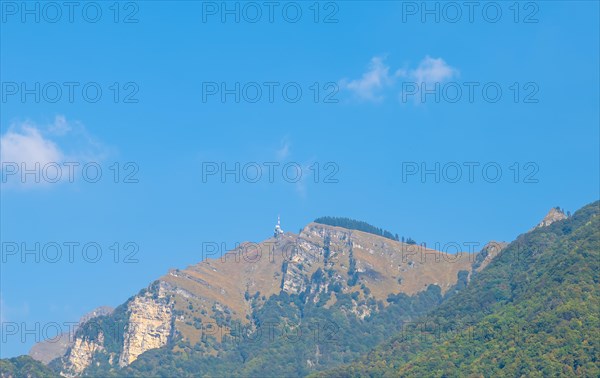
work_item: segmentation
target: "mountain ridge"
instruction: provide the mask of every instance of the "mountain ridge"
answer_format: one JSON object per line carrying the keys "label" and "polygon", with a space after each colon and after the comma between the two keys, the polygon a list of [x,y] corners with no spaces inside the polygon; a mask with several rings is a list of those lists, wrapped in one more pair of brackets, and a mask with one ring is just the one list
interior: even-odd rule
{"label": "mountain ridge", "polygon": [[[279,361],[288,361],[294,355],[294,363],[277,367],[277,375],[306,375],[320,370],[326,375],[359,371],[336,368],[367,354],[370,350],[430,313],[440,312],[475,283],[488,278],[489,271],[515,242],[572,221],[571,217],[562,217],[551,209],[548,216],[531,231],[521,235],[513,243],[489,242],[477,253],[448,254],[419,245],[404,243],[376,233],[311,222],[298,233],[279,233],[259,243],[247,242],[219,257],[206,259],[183,269],[172,269],[108,314],[102,314],[82,325],[63,356],[52,361],[48,366],[63,376],[141,376],[145,374],[189,376],[191,371],[202,371],[210,375],[229,375],[234,376],[265,375]],[[293,346],[286,341],[290,330],[311,335],[314,324],[348,344],[332,343],[321,338],[303,339]],[[280,339],[250,341],[266,329],[264,324],[277,324],[271,331]],[[30,370],[32,365],[23,359],[15,363]],[[264,355],[275,350],[284,354]],[[367,356],[378,355],[377,348]]]}
{"label": "mountain ridge", "polygon": [[[233,329],[246,326],[250,330],[256,329],[255,313],[272,298],[282,294],[302,297],[300,306],[322,303],[329,308],[342,298],[350,297],[349,315],[361,321],[371,317],[393,304],[388,299],[392,296],[402,295],[415,298],[432,286],[439,286],[439,299],[462,280],[466,282],[474,268],[475,254],[457,256],[416,245],[411,245],[366,232],[311,222],[297,234],[288,232],[257,243],[243,243],[237,248],[217,258],[209,258],[183,269],[173,269],[115,310],[114,318],[120,320],[99,319],[106,325],[84,328],[75,338],[73,345],[61,360],[52,362],[60,367],[64,376],[78,375],[89,369],[97,354],[104,355],[109,370],[115,367],[125,368],[135,362],[145,352],[162,348],[180,340],[191,346],[204,342],[209,325],[220,329],[214,336],[214,345],[207,347],[206,355],[217,353],[224,339]],[[122,335],[110,337],[106,328],[109,323],[114,327],[121,327]]]}

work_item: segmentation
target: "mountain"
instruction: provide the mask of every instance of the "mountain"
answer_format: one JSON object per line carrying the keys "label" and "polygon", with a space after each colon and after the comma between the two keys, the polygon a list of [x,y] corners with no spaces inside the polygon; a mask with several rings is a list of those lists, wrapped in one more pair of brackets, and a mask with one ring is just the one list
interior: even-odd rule
{"label": "mountain", "polygon": [[599,301],[600,241],[600,201],[583,208],[568,218],[556,208],[533,230],[519,237],[509,245],[481,272],[474,276],[468,287],[413,323],[408,325],[391,340],[385,342],[358,362],[319,374],[323,377],[361,376],[380,377],[417,376],[421,377],[564,376],[600,377],[600,308]]}
{"label": "mountain", "polygon": [[47,364],[51,361],[64,355],[67,351],[69,347],[73,346],[73,342],[76,331],[81,325],[99,316],[107,315],[111,314],[114,310],[113,308],[106,306],[101,306],[86,314],[79,320],[78,325],[72,328],[70,332],[66,332],[56,336],[50,340],[46,340],[35,344],[28,353],[32,358],[45,364]]}
{"label": "mountain", "polygon": [[341,365],[356,359],[398,331],[403,323],[427,313],[466,287],[469,279],[491,261],[503,245],[490,243],[481,253],[451,255],[416,245],[409,245],[377,234],[312,222],[298,233],[280,233],[260,243],[245,243],[220,258],[207,259],[188,268],[171,270],[110,313],[96,317],[82,324],[63,356],[52,361],[49,366],[64,376],[94,375],[99,376],[140,376],[145,375],[194,376],[200,371],[213,375],[244,376],[303,375]]}
{"label": "mountain", "polygon": [[598,276],[600,257],[599,201],[568,216],[556,207],[536,227],[510,243],[490,242],[477,253],[449,254],[398,241],[382,229],[345,218],[319,218],[322,223],[310,223],[297,234],[276,230],[273,237],[258,243],[245,243],[221,257],[210,258],[184,269],[173,269],[115,309],[84,318],[65,350],[46,366],[26,356],[1,361],[0,377],[75,376],[119,377],[165,376],[174,377],[219,376],[237,377],[262,376],[403,376],[599,376],[599,331]]}

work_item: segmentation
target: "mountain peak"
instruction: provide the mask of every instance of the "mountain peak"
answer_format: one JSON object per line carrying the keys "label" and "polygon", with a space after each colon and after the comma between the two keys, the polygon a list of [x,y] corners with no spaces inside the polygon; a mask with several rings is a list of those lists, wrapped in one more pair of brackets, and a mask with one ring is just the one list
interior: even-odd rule
{"label": "mountain peak", "polygon": [[[209,257],[205,256],[201,262],[183,269],[173,269],[130,299],[105,320],[108,328],[84,326],[67,347],[59,362],[65,376],[79,376],[102,359],[105,369],[128,367],[148,350],[176,345],[188,345],[207,355],[224,349],[241,328],[261,333],[260,325],[267,319],[279,319],[281,308],[300,324],[313,324],[307,319],[324,320],[323,314],[334,313],[342,317],[343,324],[362,325],[367,329],[377,322],[396,320],[417,316],[465,286],[470,272],[474,271],[472,255],[464,254],[453,255],[421,246],[401,242],[389,237],[390,233],[362,222],[341,218],[331,218],[308,224],[297,234],[275,228],[274,236],[262,242],[242,244],[230,251]],[[115,327],[123,332],[116,350],[105,329]],[[385,327],[381,327],[378,338],[382,338]]]}
{"label": "mountain peak", "polygon": [[548,226],[553,223],[568,218],[568,217],[565,213],[559,206],[552,208],[542,220],[535,228],[539,228]]}

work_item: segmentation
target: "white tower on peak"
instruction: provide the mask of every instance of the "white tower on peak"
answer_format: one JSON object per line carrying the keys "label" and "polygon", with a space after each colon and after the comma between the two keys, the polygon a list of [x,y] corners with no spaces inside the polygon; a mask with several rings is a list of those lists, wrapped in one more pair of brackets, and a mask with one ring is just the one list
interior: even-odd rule
{"label": "white tower on peak", "polygon": [[278,216],[277,223],[274,230],[274,237],[278,237],[278,236],[283,234],[285,232],[281,229],[280,222],[280,218],[278,214]]}

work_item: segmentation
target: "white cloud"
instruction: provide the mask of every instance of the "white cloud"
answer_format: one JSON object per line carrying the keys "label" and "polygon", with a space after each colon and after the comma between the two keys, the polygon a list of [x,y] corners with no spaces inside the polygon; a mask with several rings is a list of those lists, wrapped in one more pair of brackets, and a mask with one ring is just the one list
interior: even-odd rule
{"label": "white cloud", "polygon": [[37,162],[42,166],[51,162],[59,162],[63,160],[64,154],[54,142],[43,137],[39,129],[32,125],[28,124],[22,124],[18,127],[11,127],[5,134],[0,137],[0,163],[11,162],[17,163],[20,166],[23,162],[29,168],[33,168]]}
{"label": "white cloud", "polygon": [[36,169],[41,171],[46,164],[53,163],[60,165],[65,162],[79,162],[83,165],[87,162],[99,162],[104,159],[107,150],[89,134],[83,125],[77,122],[68,122],[65,116],[57,115],[52,123],[45,125],[41,125],[28,121],[13,123],[4,134],[0,135],[0,170],[9,168],[5,163],[14,163],[18,166],[17,174],[2,174],[2,184],[13,184],[30,186],[49,183],[41,179],[37,184],[33,175],[26,180],[22,177],[23,168],[30,170]]}
{"label": "white cloud", "polygon": [[383,57],[373,57],[369,65],[369,70],[363,74],[361,79],[351,80],[344,79],[340,82],[340,86],[353,92],[360,98],[364,100],[375,101],[379,101],[383,99],[383,96],[377,93],[381,91],[384,87],[389,85],[393,82],[393,78],[389,74],[389,66],[385,65]]}
{"label": "white cloud", "polygon": [[408,77],[418,83],[429,83],[442,82],[450,79],[454,77],[458,74],[458,70],[450,66],[441,58],[437,58],[437,59],[426,56],[419,64],[416,69],[408,71]]}
{"label": "white cloud", "polygon": [[393,75],[390,75],[390,67],[384,63],[384,57],[373,57],[369,65],[369,70],[363,74],[361,79],[351,80],[344,79],[340,81],[340,88],[348,90],[352,92],[363,100],[376,101],[380,101],[385,97],[381,92],[387,87],[392,87],[395,83],[395,78],[404,78],[419,84],[423,83],[427,84],[441,82],[448,80],[458,75],[458,70],[450,66],[441,58],[433,58],[427,56],[421,60],[416,68],[410,69],[399,69],[395,71]]}

